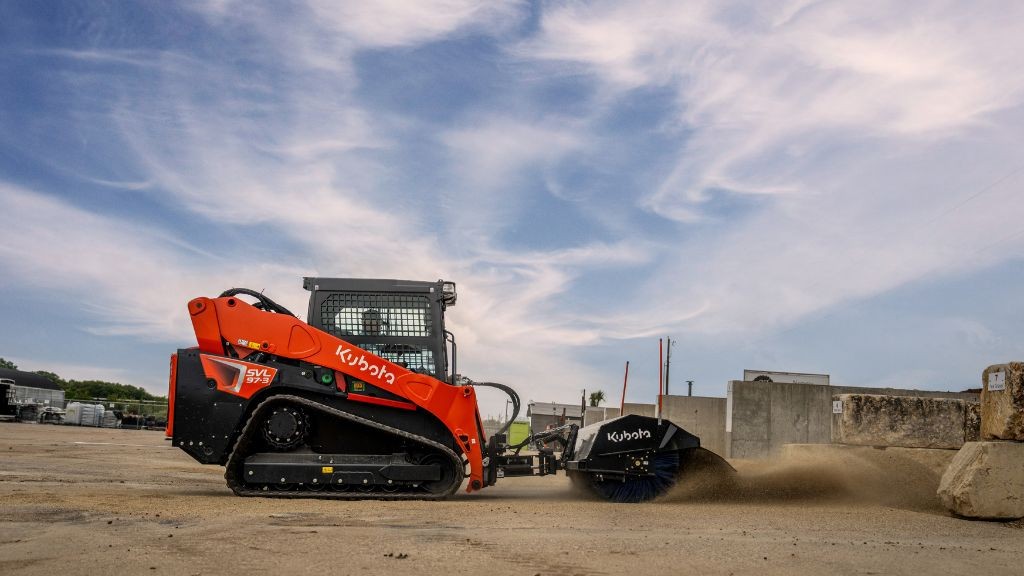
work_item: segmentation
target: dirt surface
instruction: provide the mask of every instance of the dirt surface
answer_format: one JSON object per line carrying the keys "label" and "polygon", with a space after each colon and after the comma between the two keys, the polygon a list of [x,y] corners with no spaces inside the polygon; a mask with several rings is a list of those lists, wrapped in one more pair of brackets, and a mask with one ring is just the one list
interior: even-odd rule
{"label": "dirt surface", "polygon": [[938,507],[934,497],[934,474],[890,469],[860,462],[740,463],[740,487],[727,494],[697,495],[682,488],[658,502],[636,505],[607,503],[579,498],[564,477],[506,479],[481,493],[461,494],[446,502],[347,502],[234,497],[225,486],[220,467],[203,467],[165,441],[161,433],[0,423],[0,574],[110,573],[189,574],[261,573],[266,574],[445,574],[473,572],[487,574],[682,574],[1019,574],[1024,561],[1024,531],[1019,523],[985,523],[951,518]]}

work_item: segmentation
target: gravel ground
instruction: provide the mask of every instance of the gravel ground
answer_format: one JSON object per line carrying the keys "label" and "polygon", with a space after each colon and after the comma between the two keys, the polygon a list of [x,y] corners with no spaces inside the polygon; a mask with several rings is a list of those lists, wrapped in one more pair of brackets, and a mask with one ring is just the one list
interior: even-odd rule
{"label": "gravel ground", "polygon": [[619,505],[580,498],[563,477],[509,478],[480,493],[459,495],[446,502],[365,502],[300,501],[234,497],[225,486],[220,467],[203,467],[164,441],[162,433],[0,423],[0,574],[110,573],[187,574],[259,573],[264,574],[375,573],[454,574],[621,574],[636,571],[652,574],[1020,574],[1024,561],[1024,534],[1019,523],[974,522],[949,517],[934,503],[935,474],[923,469],[903,470],[898,459],[767,463],[740,462],[741,486],[736,492],[709,499],[680,491],[652,504]]}

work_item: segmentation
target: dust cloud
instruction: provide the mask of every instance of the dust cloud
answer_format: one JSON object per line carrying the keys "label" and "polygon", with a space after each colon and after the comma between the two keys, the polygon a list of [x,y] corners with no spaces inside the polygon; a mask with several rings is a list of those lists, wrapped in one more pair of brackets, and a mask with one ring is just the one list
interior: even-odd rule
{"label": "dust cloud", "polygon": [[720,469],[703,469],[696,467],[682,477],[677,485],[664,499],[668,501],[715,501],[781,503],[836,502],[861,502],[914,511],[944,513],[936,493],[942,474],[955,452],[939,450],[874,449],[869,447],[831,449],[800,446],[775,459],[735,461],[736,474],[725,476]]}

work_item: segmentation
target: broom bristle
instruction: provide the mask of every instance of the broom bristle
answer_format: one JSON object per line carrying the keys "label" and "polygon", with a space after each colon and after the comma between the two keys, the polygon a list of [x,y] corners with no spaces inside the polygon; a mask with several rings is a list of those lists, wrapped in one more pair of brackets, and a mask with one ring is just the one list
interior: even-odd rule
{"label": "broom bristle", "polygon": [[592,481],[592,485],[597,493],[609,501],[627,503],[636,503],[650,500],[665,493],[676,483],[680,462],[679,454],[674,451],[657,453],[653,458],[652,465],[653,476],[638,478],[629,478],[622,480]]}

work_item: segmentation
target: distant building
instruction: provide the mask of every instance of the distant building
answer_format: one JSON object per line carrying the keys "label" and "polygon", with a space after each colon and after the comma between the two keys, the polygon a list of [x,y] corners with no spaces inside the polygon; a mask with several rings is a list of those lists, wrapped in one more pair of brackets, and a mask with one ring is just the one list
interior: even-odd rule
{"label": "distant building", "polygon": [[534,433],[546,430],[549,426],[554,427],[569,423],[580,425],[582,420],[580,404],[570,404],[530,402],[526,414],[530,421],[531,428]]}
{"label": "distant building", "polygon": [[830,377],[826,374],[816,374],[745,369],[744,372],[743,381],[751,382],[762,381],[778,383],[797,383],[801,384],[830,385]]}
{"label": "distant building", "polygon": [[64,408],[65,402],[64,392],[58,384],[43,376],[29,372],[0,368],[0,380],[10,386],[10,402],[14,405],[28,405],[49,406],[57,408]]}

